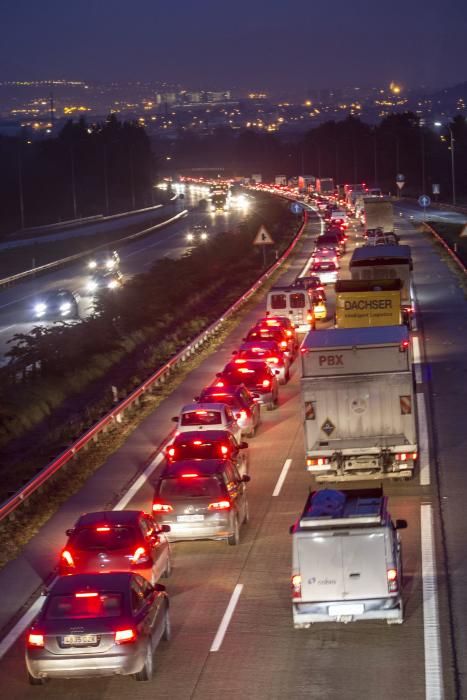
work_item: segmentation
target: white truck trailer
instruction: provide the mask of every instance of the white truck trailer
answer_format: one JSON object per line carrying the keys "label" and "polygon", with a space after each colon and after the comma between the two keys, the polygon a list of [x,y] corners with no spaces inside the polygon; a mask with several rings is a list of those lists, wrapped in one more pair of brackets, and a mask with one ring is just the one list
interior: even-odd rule
{"label": "white truck trailer", "polygon": [[411,354],[408,331],[404,325],[358,328],[335,328],[307,334],[301,347],[302,376],[301,385],[306,458],[306,467],[319,482],[391,478],[411,478],[417,458],[417,442]]}
{"label": "white truck trailer", "polygon": [[394,219],[393,204],[391,200],[380,197],[363,197],[363,206],[366,231],[379,229],[384,233],[390,233],[394,232]]}

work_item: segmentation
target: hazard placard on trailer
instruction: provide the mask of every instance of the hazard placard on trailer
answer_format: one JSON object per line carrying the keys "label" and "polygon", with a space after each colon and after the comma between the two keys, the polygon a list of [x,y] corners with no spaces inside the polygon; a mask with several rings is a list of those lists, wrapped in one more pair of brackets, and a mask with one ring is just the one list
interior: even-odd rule
{"label": "hazard placard on trailer", "polygon": [[259,229],[253,242],[256,245],[262,245],[273,244],[274,242],[270,234],[267,230],[264,225],[261,225]]}
{"label": "hazard placard on trailer", "polygon": [[400,405],[401,415],[410,415],[412,412],[412,400],[410,395],[400,395]]}

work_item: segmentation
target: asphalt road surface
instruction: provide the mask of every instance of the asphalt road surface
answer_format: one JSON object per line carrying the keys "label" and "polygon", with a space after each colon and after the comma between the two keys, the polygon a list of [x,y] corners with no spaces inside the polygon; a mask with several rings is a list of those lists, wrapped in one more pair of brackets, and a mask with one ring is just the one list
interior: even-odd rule
{"label": "asphalt road surface", "polygon": [[[463,684],[466,663],[463,656],[467,626],[464,501],[467,484],[464,463],[466,433],[462,407],[466,405],[465,387],[467,326],[465,300],[455,274],[442,260],[428,235],[417,232],[410,221],[397,218],[396,225],[403,242],[412,245],[418,313],[414,347],[421,444],[420,469],[411,482],[384,484],[393,518],[406,518],[409,528],[401,533],[403,543],[405,624],[389,626],[382,622],[361,622],[348,624],[317,624],[308,630],[293,630],[290,593],[291,543],[288,528],[300,512],[313,481],[305,469],[299,393],[299,365],[294,362],[291,381],[280,389],[279,409],[263,413],[258,436],[250,440],[249,524],[242,529],[240,546],[232,547],[220,542],[190,542],[174,544],[174,571],[166,586],[171,598],[173,640],[158,647],[153,682],[136,684],[131,678],[53,681],[38,689],[27,686],[21,637],[6,651],[8,644],[0,642],[0,683],[6,698],[114,699],[127,697],[177,700],[223,698],[348,700],[467,698]],[[150,480],[124,498],[130,480],[148,465],[148,459],[171,429],[170,418],[210,380],[238,345],[251,323],[264,312],[264,301],[244,318],[222,347],[197,367],[72,499],[68,501],[27,546],[21,556],[0,572],[0,624],[6,621],[49,574],[65,541],[64,532],[81,512],[115,506],[150,509],[152,493]],[[306,242],[280,281],[287,282],[303,269],[319,226],[315,217],[308,226]],[[211,650],[234,590],[239,598],[218,650]],[[343,257],[342,277],[346,277],[350,252]],[[280,490],[278,480],[286,463],[290,465]],[[149,471],[161,460],[157,456]]]}

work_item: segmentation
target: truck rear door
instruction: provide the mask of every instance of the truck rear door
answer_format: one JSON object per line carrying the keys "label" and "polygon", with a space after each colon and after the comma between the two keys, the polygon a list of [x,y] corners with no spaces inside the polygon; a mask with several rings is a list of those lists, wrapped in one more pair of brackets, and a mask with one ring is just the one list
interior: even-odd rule
{"label": "truck rear door", "polygon": [[386,563],[384,529],[355,532],[350,531],[347,536],[341,538],[343,563],[344,593],[344,599],[353,600],[384,597],[388,596],[387,569]]}
{"label": "truck rear door", "polygon": [[302,601],[326,601],[341,600],[344,589],[342,550],[342,537],[335,537],[330,533],[301,533],[297,535],[298,541],[298,560],[301,579]]}

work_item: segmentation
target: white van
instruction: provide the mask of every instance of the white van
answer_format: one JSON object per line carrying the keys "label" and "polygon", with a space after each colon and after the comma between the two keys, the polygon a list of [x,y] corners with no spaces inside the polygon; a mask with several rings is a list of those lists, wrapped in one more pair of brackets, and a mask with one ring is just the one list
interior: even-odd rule
{"label": "white van", "polygon": [[274,287],[269,290],[267,297],[267,313],[273,316],[283,316],[289,318],[297,330],[301,332],[307,332],[311,329],[315,329],[315,321],[312,298],[305,289],[285,287]]}
{"label": "white van", "polygon": [[401,545],[398,530],[408,527],[405,520],[392,521],[387,509],[387,498],[383,496],[381,489],[337,490],[326,489],[309,494],[303,513],[290,530],[293,537],[292,592],[293,624],[295,628],[308,628],[315,622],[345,622],[382,619],[390,623],[403,623]]}

